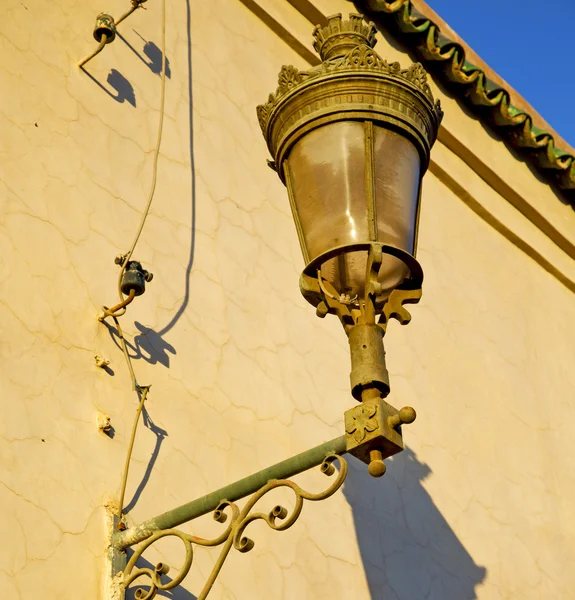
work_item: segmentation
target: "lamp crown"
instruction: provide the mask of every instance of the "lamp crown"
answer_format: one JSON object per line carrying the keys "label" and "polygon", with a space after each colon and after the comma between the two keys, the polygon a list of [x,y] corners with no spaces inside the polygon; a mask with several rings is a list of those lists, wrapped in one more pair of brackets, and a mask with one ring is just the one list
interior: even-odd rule
{"label": "lamp crown", "polygon": [[320,55],[323,62],[303,72],[292,65],[284,65],[279,73],[277,90],[268,96],[268,101],[257,107],[258,120],[281,179],[285,182],[283,161],[297,140],[308,132],[331,122],[351,120],[364,120],[401,130],[416,146],[422,159],[423,171],[427,167],[431,147],[435,141],[442,116],[439,100],[435,101],[427,79],[427,73],[421,64],[415,63],[404,69],[396,62],[388,63],[372,49],[376,42],[376,27],[371,23],[366,23],[360,15],[352,14],[344,21],[340,13],[328,18],[325,26],[317,26],[314,31],[314,48]]}
{"label": "lamp crown", "polygon": [[355,47],[359,46],[366,45],[372,48],[376,43],[376,29],[373,23],[365,23],[362,16],[357,14],[349,14],[349,20],[343,21],[341,13],[328,17],[326,26],[322,27],[318,26],[313,30],[314,44],[314,48],[318,53],[323,61],[345,56],[349,54]]}

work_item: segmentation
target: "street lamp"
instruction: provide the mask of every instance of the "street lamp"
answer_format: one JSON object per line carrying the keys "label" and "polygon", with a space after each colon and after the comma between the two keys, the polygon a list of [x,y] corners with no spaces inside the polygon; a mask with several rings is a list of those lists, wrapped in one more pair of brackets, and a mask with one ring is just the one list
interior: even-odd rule
{"label": "street lamp", "polygon": [[[345,22],[340,14],[328,18],[327,26],[314,29],[314,47],[322,59],[321,64],[307,71],[284,65],[280,71],[277,91],[258,110],[259,121],[273,159],[270,163],[286,186],[305,265],[300,281],[301,294],[315,307],[320,318],[331,312],[339,317],[349,338],[351,357],[351,390],[354,397],[364,403],[368,411],[392,408],[381,400],[390,392],[382,338],[389,318],[393,317],[406,324],[411,317],[402,304],[417,302],[421,296],[422,270],[415,257],[421,184],[442,117],[439,101],[434,102],[425,71],[419,62],[406,69],[382,59],[373,50],[376,41],[374,24],[365,24],[361,16],[353,14]],[[382,448],[372,448],[362,457],[373,475],[383,475]],[[400,422],[412,422],[416,413],[411,409],[399,414]]]}
{"label": "street lamp", "polygon": [[[301,291],[320,316],[337,314],[348,336],[351,356],[351,392],[360,403],[344,413],[346,433],[208,494],[131,527],[116,517],[109,553],[111,587],[122,597],[126,589],[143,577],[148,578],[148,589],[138,588],[135,597],[149,599],[180,584],[192,566],[194,546],[221,547],[220,554],[197,600],[206,599],[230,551],[249,552],[255,544],[244,532],[251,522],[262,520],[275,531],[288,530],[298,519],[305,501],[316,502],[330,497],[343,485],[348,470],[344,455],[349,452],[367,464],[370,475],[382,476],[386,469],[383,459],[404,449],[401,425],[415,420],[415,411],[407,406],[399,411],[384,401],[390,390],[382,339],[390,317],[407,324],[411,316],[402,305],[420,300],[423,273],[415,257],[421,183],[442,116],[439,102],[434,102],[423,67],[419,63],[402,70],[397,63],[388,64],[374,52],[375,27],[352,14],[346,22],[338,15],[329,18],[327,26],[314,29],[315,47],[324,62],[305,72],[288,65],[281,68],[278,90],[258,110],[258,118],[274,160],[269,162],[286,186],[305,263],[300,282]],[[185,548],[185,561],[175,576],[166,582],[167,565],[159,562],[154,569],[135,565],[147,548],[167,537],[178,538]],[[175,528],[213,511],[214,520],[228,524],[222,534],[210,541]],[[333,477],[331,485],[321,493],[309,493],[288,478],[320,465],[322,474]],[[291,511],[279,505],[266,513],[254,508],[270,492],[279,488],[291,489],[295,500]],[[235,501],[251,496],[240,510]],[[137,546],[128,561],[127,548]]]}

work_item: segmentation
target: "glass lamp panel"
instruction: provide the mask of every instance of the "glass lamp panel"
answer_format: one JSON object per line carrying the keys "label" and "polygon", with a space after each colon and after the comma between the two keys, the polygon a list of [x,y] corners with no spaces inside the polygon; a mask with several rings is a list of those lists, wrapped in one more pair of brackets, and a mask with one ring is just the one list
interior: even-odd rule
{"label": "glass lamp panel", "polygon": [[[297,142],[291,151],[288,159],[294,204],[299,220],[309,260],[337,246],[369,240],[368,232],[365,177],[365,139],[363,122],[346,121],[333,123],[312,131]],[[365,258],[359,252],[326,262],[322,268],[322,275],[340,292],[354,296],[362,289],[365,276]]]}
{"label": "glass lamp panel", "polygon": [[[374,126],[374,146],[375,192],[378,241],[398,247],[414,255],[415,245],[420,179],[420,157],[414,145],[406,138],[394,131],[382,127]],[[395,257],[385,255],[379,276],[380,282],[387,293],[399,284],[410,273],[404,263]]]}
{"label": "glass lamp panel", "polygon": [[312,131],[296,142],[290,153],[288,162],[292,181],[293,195],[310,261],[335,246],[364,241],[367,237],[365,186],[365,146],[363,122],[335,122]]}
{"label": "glass lamp panel", "polygon": [[[344,121],[330,124],[311,131],[295,144],[288,157],[289,185],[300,230],[304,256],[309,261],[334,247],[361,242],[379,241],[413,252],[420,174],[419,154],[413,144],[399,134],[377,126],[373,127],[372,142],[366,135],[366,129],[372,126],[368,123],[357,121]],[[348,295],[350,299],[362,298],[364,294],[367,258],[367,251],[347,253],[326,262],[322,267],[322,276],[341,294]],[[379,277],[386,296],[409,272],[401,261],[385,254]],[[368,204],[375,205],[376,224],[370,235]],[[371,189],[374,194],[373,199],[367,191]]]}

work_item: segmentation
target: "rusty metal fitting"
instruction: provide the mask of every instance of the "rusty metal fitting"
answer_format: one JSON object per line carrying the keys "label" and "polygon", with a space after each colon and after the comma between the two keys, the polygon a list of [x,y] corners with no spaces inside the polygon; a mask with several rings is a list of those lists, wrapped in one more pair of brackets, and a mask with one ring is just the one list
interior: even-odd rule
{"label": "rusty metal fitting", "polygon": [[[363,399],[362,403],[345,412],[346,440],[346,450],[363,462],[368,465],[368,472],[375,477],[380,477],[387,471],[383,460],[400,452],[404,449],[401,425],[412,423],[417,415],[412,407],[404,407],[399,411],[389,404],[382,398],[373,397]],[[369,397],[369,392],[364,395]]]}
{"label": "rusty metal fitting", "polygon": [[358,324],[351,327],[348,332],[352,367],[350,375],[352,394],[357,400],[361,400],[363,389],[374,388],[378,390],[382,397],[386,397],[390,390],[388,373],[385,362],[385,352],[383,344],[383,330],[375,324]]}
{"label": "rusty metal fitting", "polygon": [[121,285],[122,294],[129,295],[130,291],[134,290],[136,296],[142,295],[145,291],[145,283],[150,282],[153,278],[153,274],[144,269],[139,261],[129,261],[122,276]]}
{"label": "rusty metal fitting", "polygon": [[98,14],[93,34],[95,40],[99,43],[102,41],[103,35],[105,35],[106,39],[105,43],[108,44],[114,41],[116,34],[116,27],[113,16],[105,12]]}

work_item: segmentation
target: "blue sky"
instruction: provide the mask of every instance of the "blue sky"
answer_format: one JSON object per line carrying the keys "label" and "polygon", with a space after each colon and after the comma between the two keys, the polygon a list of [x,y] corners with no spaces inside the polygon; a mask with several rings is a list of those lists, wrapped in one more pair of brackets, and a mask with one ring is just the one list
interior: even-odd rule
{"label": "blue sky", "polygon": [[568,143],[575,147],[575,120],[574,116],[575,92],[575,0],[500,0],[493,2],[466,0],[426,0],[427,4],[439,15],[472,47],[478,55],[523,96]]}

